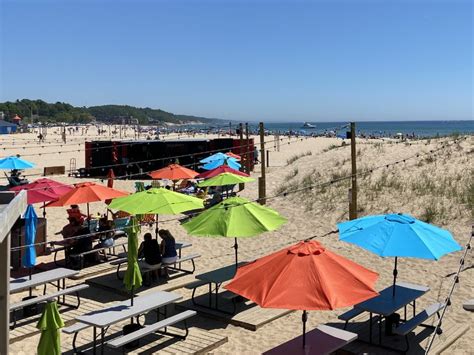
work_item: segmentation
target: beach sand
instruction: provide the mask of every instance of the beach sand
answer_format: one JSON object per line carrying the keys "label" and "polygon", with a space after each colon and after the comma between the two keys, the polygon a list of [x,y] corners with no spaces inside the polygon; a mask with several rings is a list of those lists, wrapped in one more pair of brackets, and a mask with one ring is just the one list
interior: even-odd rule
{"label": "beach sand", "polygon": [[[449,230],[461,245],[465,245],[471,233],[472,219],[472,195],[469,208],[467,201],[469,192],[466,188],[474,176],[474,137],[471,136],[459,143],[439,151],[431,158],[424,156],[402,162],[392,167],[378,169],[364,178],[359,178],[359,216],[392,212],[408,213],[418,218],[429,218],[433,223]],[[321,235],[336,229],[336,222],[348,220],[348,197],[349,179],[333,184],[269,199],[267,203],[289,220],[280,230],[253,238],[245,238],[239,242],[240,260],[252,260],[314,235]],[[284,138],[280,143],[280,152],[274,151],[274,142],[267,144],[270,154],[270,165],[267,169],[267,195],[272,196],[306,186],[314,185],[348,175],[350,170],[350,147],[341,145],[341,140],[334,138]],[[228,342],[213,352],[218,353],[261,353],[301,334],[301,312],[293,312],[266,325],[254,332],[201,317],[196,324],[228,337]],[[20,154],[26,159],[36,163],[39,167],[27,171],[30,181],[40,178],[43,166],[63,165],[69,170],[70,158],[75,158],[77,167],[84,167],[84,135],[69,136],[67,146],[58,147],[60,136],[50,129],[44,146],[37,143],[36,134],[19,134],[0,137],[0,151],[2,156]],[[445,275],[457,271],[461,251],[434,261],[400,258],[399,263],[399,280],[426,285],[432,290],[420,300],[419,309],[447,296],[452,279]],[[452,138],[406,143],[396,143],[390,140],[358,140],[358,171],[365,171],[438,148],[442,142],[452,141]],[[222,238],[198,238],[187,235],[174,216],[163,216],[160,220],[161,226],[170,230],[177,240],[193,242],[192,252],[203,255],[196,263],[198,273],[233,263],[233,240]],[[376,288],[383,289],[392,283],[393,258],[383,259],[352,245],[338,241],[338,234],[333,234],[324,238],[316,238],[329,249],[380,273]],[[460,324],[473,324],[473,315],[461,309],[463,301],[472,298],[474,281],[473,256],[471,252],[466,261],[466,270],[462,273],[446,317]],[[66,208],[48,208],[47,212],[49,241],[61,238],[53,235],[66,223]],[[316,311],[309,312],[308,329],[336,319],[344,310]],[[472,330],[451,346],[449,353],[464,354],[473,353],[474,336]],[[12,354],[30,354],[36,347],[39,335],[11,345]],[[249,183],[240,195],[250,199],[257,199],[257,183]],[[115,181],[115,188],[134,192],[134,181]],[[104,203],[92,203],[91,213],[105,213]],[[63,176],[51,176],[56,180],[66,183],[86,181]],[[175,291],[189,299],[191,291],[179,289]],[[38,263],[51,261],[51,256],[38,257]],[[87,139],[99,138],[91,127]],[[257,177],[261,173],[259,164],[251,175]],[[270,136],[265,139],[270,142],[275,138]],[[38,216],[42,212],[36,205]],[[101,139],[110,139],[107,134]],[[129,131],[129,139],[134,135]],[[14,295],[14,299],[24,295]],[[108,294],[101,291],[102,297]],[[80,151],[64,152],[76,149]],[[27,156],[39,153],[43,155]]]}

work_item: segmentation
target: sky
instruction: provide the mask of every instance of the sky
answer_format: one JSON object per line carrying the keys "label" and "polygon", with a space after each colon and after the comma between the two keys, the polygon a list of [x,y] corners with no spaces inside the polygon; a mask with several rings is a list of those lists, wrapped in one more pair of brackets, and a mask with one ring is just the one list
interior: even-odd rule
{"label": "sky", "polygon": [[28,98],[67,102],[77,106],[120,104],[158,108],[175,113],[227,119],[277,121],[458,120],[473,119],[473,2],[469,0],[336,0],[329,1],[271,0],[154,0],[1,0],[1,38],[0,101]]}

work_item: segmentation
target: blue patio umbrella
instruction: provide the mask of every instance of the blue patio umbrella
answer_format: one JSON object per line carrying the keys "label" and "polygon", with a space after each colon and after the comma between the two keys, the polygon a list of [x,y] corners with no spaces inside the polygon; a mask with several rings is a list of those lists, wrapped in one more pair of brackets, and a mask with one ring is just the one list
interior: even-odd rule
{"label": "blue patio umbrella", "polygon": [[[26,244],[25,252],[22,259],[22,263],[24,267],[29,269],[29,278],[31,279],[32,268],[36,265],[36,250],[34,245],[35,243],[36,232],[37,222],[37,215],[32,205],[28,205],[28,206],[24,215],[25,223],[25,246]],[[30,297],[32,292],[30,287]]]}
{"label": "blue patio umbrella", "polygon": [[[440,228],[416,219],[409,215],[400,213],[398,214],[377,215],[364,217],[350,221],[337,224],[341,240],[357,245],[382,257],[395,257],[395,264],[393,273],[395,285],[397,276],[397,257],[408,257],[437,260],[445,254],[461,250],[461,246],[456,242],[450,232]],[[395,294],[395,286],[392,292]]]}
{"label": "blue patio umbrella", "polygon": [[220,153],[223,156],[220,158],[218,158],[210,161],[201,167],[206,170],[212,170],[220,166],[225,165],[229,166],[233,169],[238,170],[240,169],[241,165],[236,159],[228,156],[224,154]]}
{"label": "blue patio umbrella", "polygon": [[200,159],[200,163],[208,163],[216,160],[220,160],[225,159],[230,157],[225,154],[220,152],[219,152],[201,160]]}
{"label": "blue patio umbrella", "polygon": [[16,156],[11,156],[4,158],[0,159],[0,169],[7,170],[11,170],[18,169],[16,170],[32,168],[36,165],[35,164],[20,158]]}

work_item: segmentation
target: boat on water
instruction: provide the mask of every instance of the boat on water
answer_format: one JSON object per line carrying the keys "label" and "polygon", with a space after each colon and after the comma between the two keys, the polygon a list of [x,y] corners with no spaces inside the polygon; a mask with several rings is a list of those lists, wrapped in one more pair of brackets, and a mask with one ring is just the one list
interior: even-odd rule
{"label": "boat on water", "polygon": [[311,129],[315,129],[316,127],[315,125],[311,124],[308,122],[304,122],[302,128]]}

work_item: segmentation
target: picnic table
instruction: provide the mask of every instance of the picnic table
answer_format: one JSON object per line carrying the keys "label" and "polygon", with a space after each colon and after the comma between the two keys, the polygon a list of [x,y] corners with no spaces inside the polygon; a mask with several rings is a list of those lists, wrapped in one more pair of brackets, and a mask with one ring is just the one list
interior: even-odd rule
{"label": "picnic table", "polygon": [[398,282],[395,286],[395,296],[393,296],[393,285],[382,290],[379,295],[375,297],[355,305],[354,308],[370,313],[369,326],[369,343],[372,344],[372,315],[376,314],[380,316],[379,322],[379,345],[382,345],[382,324],[382,317],[386,318],[398,311],[399,309],[404,308],[404,319],[406,322],[407,316],[407,306],[411,304],[413,308],[413,317],[416,313],[416,300],[429,291],[428,287],[405,282]]}
{"label": "picnic table", "polygon": [[145,314],[153,310],[157,310],[162,307],[180,300],[182,296],[178,294],[169,292],[159,291],[134,298],[134,303],[132,307],[130,299],[107,307],[99,309],[77,317],[75,318],[79,322],[84,323],[93,327],[93,352],[96,353],[97,346],[96,342],[97,336],[97,328],[100,328],[101,344],[101,354],[104,350],[104,340],[106,328],[110,327],[112,325],[125,320]]}
{"label": "picnic table", "polygon": [[[238,267],[246,264],[246,262],[240,262],[236,268],[235,264],[230,265],[198,275],[197,274],[195,278],[203,282],[195,284],[198,287],[204,284],[209,284],[209,306],[200,305],[200,306],[213,309],[221,312],[228,313],[224,310],[218,308],[219,289],[222,284],[223,283],[232,279],[235,275]],[[214,293],[212,289],[212,284],[214,284],[215,288]],[[215,300],[214,305],[212,301],[213,294]],[[229,290],[225,292],[231,293]]]}
{"label": "picnic table", "polygon": [[46,290],[46,284],[57,282],[56,288],[61,289],[65,289],[65,282],[66,278],[69,278],[78,274],[78,271],[64,268],[57,268],[55,269],[31,275],[31,281],[28,276],[12,279],[10,281],[10,293],[15,293],[23,291],[38,286],[44,285]]}

